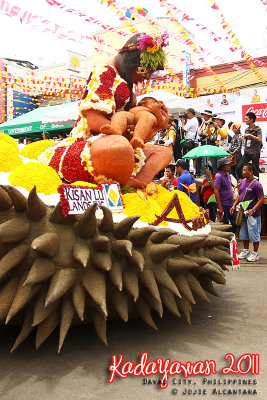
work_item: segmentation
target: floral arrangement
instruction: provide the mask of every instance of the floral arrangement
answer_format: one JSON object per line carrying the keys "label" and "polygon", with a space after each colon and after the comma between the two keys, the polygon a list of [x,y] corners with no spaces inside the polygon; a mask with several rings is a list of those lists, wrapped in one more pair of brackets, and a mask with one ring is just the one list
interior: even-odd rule
{"label": "floral arrangement", "polygon": [[9,181],[13,186],[22,187],[29,191],[35,186],[37,193],[43,193],[49,195],[57,192],[57,188],[62,183],[58,175],[53,168],[34,162],[29,162],[18,167],[11,172],[9,176]]}
{"label": "floral arrangement", "polygon": [[141,52],[140,59],[142,67],[143,66],[151,68],[152,70],[156,70],[161,67],[166,63],[166,55],[162,48],[167,46],[169,44],[168,40],[167,40],[169,36],[167,32],[165,32],[161,35],[157,30],[151,36],[145,33],[141,33],[138,39],[139,43],[137,47]]}
{"label": "floral arrangement", "polygon": [[6,142],[11,145],[18,154],[19,151],[17,142],[10,136],[2,132],[0,132],[0,141],[2,141]]}
{"label": "floral arrangement", "polygon": [[[123,199],[125,206],[123,213],[129,216],[140,215],[140,221],[151,223],[155,220],[155,214],[160,215],[166,207],[166,206],[171,200],[174,194],[176,193],[182,206],[182,208],[185,218],[188,219],[199,217],[203,214],[197,205],[191,201],[189,197],[182,191],[169,191],[162,186],[158,185],[158,195],[156,199],[149,197],[149,205],[140,197],[135,193],[127,193],[123,195]],[[174,208],[169,215],[170,218],[177,218],[177,212]],[[167,227],[168,222],[164,221],[159,224]]]}
{"label": "floral arrangement", "polygon": [[135,177],[137,174],[145,164],[146,157],[142,149],[140,148],[136,148],[135,150],[134,148],[135,166],[132,175],[132,177]]}
{"label": "floral arrangement", "polygon": [[10,143],[8,141],[0,140],[0,171],[3,172],[9,172],[21,165],[24,163],[22,161],[18,154],[18,148],[17,144],[17,149]]}
{"label": "floral arrangement", "polygon": [[42,153],[48,148],[55,144],[57,142],[50,140],[39,140],[41,141],[34,142],[24,146],[20,153],[20,155],[27,158],[32,159],[38,160],[38,156]]}

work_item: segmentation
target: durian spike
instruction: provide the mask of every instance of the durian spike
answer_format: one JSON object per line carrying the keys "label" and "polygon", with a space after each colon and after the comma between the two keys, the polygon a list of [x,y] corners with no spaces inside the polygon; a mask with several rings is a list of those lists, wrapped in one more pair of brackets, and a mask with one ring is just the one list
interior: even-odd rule
{"label": "durian spike", "polygon": [[12,207],[12,201],[10,197],[6,191],[0,186],[0,211],[4,211]]}
{"label": "durian spike", "polygon": [[59,299],[51,304],[49,306],[45,307],[45,301],[47,293],[45,291],[41,293],[34,306],[34,310],[32,326],[35,326],[39,324],[43,321],[58,308],[59,304]]}
{"label": "durian spike", "polygon": [[143,319],[146,324],[155,330],[158,331],[158,329],[151,316],[150,309],[150,307],[142,300],[144,299],[139,298],[136,303],[135,305],[139,315]]}
{"label": "durian spike", "polygon": [[218,250],[219,249],[226,252],[228,254],[230,254],[230,250],[229,247],[222,246],[218,246]]}
{"label": "durian spike", "polygon": [[139,292],[138,279],[137,274],[133,271],[125,271],[123,274],[123,285],[124,287],[127,291],[133,298],[135,303],[139,296]]}
{"label": "durian spike", "polygon": [[189,262],[192,261],[195,263],[196,263],[201,266],[209,262],[210,260],[207,258],[202,256],[198,256],[195,252],[189,252],[188,254],[184,254],[183,257],[189,261]]}
{"label": "durian spike", "polygon": [[163,315],[163,307],[161,301],[160,302],[153,297],[147,290],[143,290],[142,293],[142,297],[150,307],[152,309],[156,311],[159,315],[161,318]]}
{"label": "durian spike", "polygon": [[158,244],[150,246],[149,251],[150,249],[150,257],[153,262],[157,264],[161,263],[162,261],[166,259],[172,254],[179,248],[179,245],[175,245],[164,243],[162,244]]}
{"label": "durian spike", "polygon": [[23,282],[25,281],[26,275],[27,274],[23,275],[19,283],[15,296],[8,313],[5,323],[7,324],[13,316],[17,314],[26,304],[41,288],[41,285],[36,285],[32,287],[28,286],[23,286]]}
{"label": "durian spike", "polygon": [[211,234],[215,236],[225,238],[229,240],[231,240],[232,239],[234,235],[233,232],[224,231],[215,229],[212,228],[211,230]]}
{"label": "durian spike", "polygon": [[125,322],[129,321],[128,320],[128,296],[124,293],[122,293],[116,290],[115,289],[111,295],[111,301],[114,308],[118,314],[121,319]]}
{"label": "durian spike", "polygon": [[28,274],[24,283],[24,286],[27,285],[31,286],[39,283],[51,277],[54,273],[56,269],[56,267],[55,263],[51,260],[45,258],[39,257],[37,258],[36,258]]}
{"label": "durian spike", "polygon": [[133,246],[131,241],[127,240],[116,240],[111,243],[111,250],[115,257],[121,259],[121,258],[125,258],[127,256],[132,256],[132,248]]}
{"label": "durian spike", "polygon": [[150,237],[150,239],[153,243],[158,244],[169,238],[170,236],[175,235],[178,233],[174,230],[169,228],[161,228],[161,229],[155,232],[154,231]]}
{"label": "durian spike", "polygon": [[195,276],[189,272],[186,275],[185,273],[185,277],[191,290],[196,294],[204,301],[210,304],[211,306],[211,302],[210,300],[206,295],[199,282]]}
{"label": "durian spike", "polygon": [[166,242],[170,244],[174,244],[179,245],[182,250],[187,249],[185,250],[190,250],[193,245],[198,244],[205,240],[206,238],[206,236],[186,236],[180,235],[176,234],[178,235],[173,235],[168,238]]}
{"label": "durian spike", "polygon": [[104,206],[101,206],[101,208],[103,212],[103,217],[101,221],[98,226],[98,229],[103,232],[107,233],[112,231],[114,227],[113,219],[111,210]]}
{"label": "durian spike", "polygon": [[182,317],[181,316],[178,310],[174,294],[169,290],[164,287],[160,287],[160,291],[161,299],[163,303],[168,309],[168,310],[176,316],[178,317]]}
{"label": "durian spike", "polygon": [[0,244],[0,259],[8,253],[8,249],[6,244]]}
{"label": "durian spike", "polygon": [[61,202],[59,202],[54,209],[49,218],[50,222],[57,224],[62,224],[66,225],[67,224],[71,224],[75,222],[76,220],[76,215],[67,215],[65,218],[62,213]]}
{"label": "durian spike", "polygon": [[201,276],[199,279],[199,281],[203,289],[209,293],[215,296],[219,297],[219,295],[215,289],[212,281],[209,277],[205,276]]}
{"label": "durian spike", "polygon": [[215,261],[209,260],[208,263],[215,267],[222,275],[225,275],[222,267],[217,263]]}
{"label": "durian spike", "polygon": [[5,255],[3,257],[0,261],[0,278],[1,278],[9,271],[20,264],[26,257],[28,253],[29,247],[25,244],[22,244],[18,245],[12,249]]}
{"label": "durian spike", "polygon": [[208,223],[210,224],[212,229],[220,230],[225,231],[229,231],[229,229],[232,229],[232,225],[228,224],[220,223],[215,223],[211,221]]}
{"label": "durian spike", "polygon": [[59,310],[56,310],[46,318],[42,323],[38,325],[36,336],[36,351],[41,345],[48,337],[54,330],[59,323]]}
{"label": "durian spike", "polygon": [[15,243],[25,239],[28,235],[30,230],[30,226],[28,221],[23,219],[15,218],[5,222],[0,225],[0,243]]}
{"label": "durian spike", "polygon": [[208,277],[212,279],[212,281],[213,281],[219,284],[223,284],[224,285],[226,283],[226,279],[221,274],[217,274],[213,272],[214,273],[207,273]]}
{"label": "durian spike", "polygon": [[75,231],[78,236],[83,239],[87,239],[93,237],[96,232],[97,222],[95,213],[97,208],[97,204],[92,204],[94,205],[89,206],[86,210],[81,216],[80,218],[75,225]]}
{"label": "durian spike", "polygon": [[114,235],[116,239],[123,239],[127,236],[135,222],[141,217],[139,216],[132,216],[126,218],[114,226]]}
{"label": "durian spike", "polygon": [[60,332],[59,341],[58,352],[59,354],[63,344],[68,331],[71,325],[74,315],[75,312],[71,299],[67,297],[63,297],[61,316]]}
{"label": "durian spike", "polygon": [[105,275],[103,271],[98,271],[94,269],[89,269],[83,277],[82,281],[83,285],[96,304],[98,305],[103,312],[106,317],[108,315],[106,303],[106,288]]}
{"label": "durian spike", "polygon": [[184,297],[180,298],[176,298],[176,301],[178,306],[181,310],[185,316],[188,323],[191,324],[190,315],[191,310],[191,306],[188,300]]}
{"label": "durian spike", "polygon": [[232,256],[224,251],[220,250],[216,248],[205,248],[205,257],[206,257],[216,262],[221,261],[225,262],[226,261],[232,262]]}
{"label": "durian spike", "polygon": [[160,267],[153,269],[156,281],[158,284],[163,286],[168,289],[178,297],[182,297],[181,296],[174,282],[170,276],[164,268]]}
{"label": "durian spike", "polygon": [[23,196],[21,192],[20,192],[12,186],[5,186],[4,189],[8,194],[12,201],[14,207],[17,212],[24,212],[27,208],[27,200],[25,196]]}
{"label": "durian spike", "polygon": [[36,192],[36,186],[34,186],[32,190],[30,192],[28,197],[27,210],[27,214],[30,220],[36,221],[42,219],[45,215],[47,211],[47,207],[38,196]]}
{"label": "durian spike", "polygon": [[109,253],[105,252],[106,253],[100,252],[94,252],[92,253],[91,254],[91,260],[94,266],[99,269],[103,270],[108,271],[111,269],[112,263]]}
{"label": "durian spike", "polygon": [[83,267],[86,267],[89,261],[90,255],[90,250],[88,246],[84,243],[76,242],[73,247],[73,251],[72,249],[74,259],[83,265]]}
{"label": "durian spike", "polygon": [[106,327],[106,317],[98,312],[95,312],[92,317],[92,321],[96,332],[101,341],[107,346]]}
{"label": "durian spike", "polygon": [[190,260],[183,257],[179,257],[181,258],[169,258],[167,262],[167,270],[171,275],[179,273],[187,272],[188,271],[199,267],[199,265],[195,262]]}
{"label": "durian spike", "polygon": [[[199,244],[199,246],[204,247],[212,247],[221,245],[225,245],[229,244],[229,240],[225,238],[212,235],[211,233],[204,241]],[[197,248],[195,245],[194,248]]]}
{"label": "durian spike", "polygon": [[19,335],[16,340],[10,352],[12,353],[29,335],[32,331],[33,330],[32,321],[33,311],[32,307],[28,307],[23,323],[22,328]]}
{"label": "durian spike", "polygon": [[153,232],[157,229],[151,226],[149,226],[147,227],[139,228],[131,230],[128,236],[128,239],[132,242],[135,247],[144,247],[149,239],[149,238]]}
{"label": "durian spike", "polygon": [[174,275],[173,279],[178,288],[178,289],[180,292],[190,303],[195,304],[197,304],[196,303],[191,290],[183,274],[179,274],[175,276]]}
{"label": "durian spike", "polygon": [[127,259],[129,265],[142,271],[144,270],[145,262],[143,255],[138,251],[137,250],[133,250],[132,252],[132,256],[128,256]]}
{"label": "durian spike", "polygon": [[78,315],[81,321],[85,320],[84,319],[85,299],[85,290],[83,286],[79,283],[77,284],[75,284],[72,289],[72,298],[73,304]]}
{"label": "durian spike", "polygon": [[2,287],[0,294],[0,320],[6,318],[8,312],[14,299],[17,289],[19,282],[19,278],[16,274],[11,280],[6,283],[4,287]]}
{"label": "durian spike", "polygon": [[46,307],[53,302],[65,294],[74,284],[76,280],[77,273],[76,269],[72,268],[61,268],[55,272],[51,279],[45,303],[45,307]]}
{"label": "durian spike", "polygon": [[60,245],[60,242],[57,234],[53,232],[48,232],[34,239],[31,245],[31,248],[36,251],[37,251],[42,255],[46,257],[51,258],[55,256],[58,253]]}
{"label": "durian spike", "polygon": [[122,291],[123,284],[122,277],[122,267],[120,263],[118,262],[114,262],[112,265],[111,269],[109,272],[109,276],[110,280],[115,287],[120,291]]}
{"label": "durian spike", "polygon": [[211,273],[218,274],[216,275],[222,276],[222,273],[213,265],[210,263],[208,263],[198,268],[198,271],[197,269],[196,273],[197,279],[200,275],[204,274],[208,274],[209,275]]}
{"label": "durian spike", "polygon": [[229,270],[226,265],[221,263],[220,265],[222,269],[222,270],[226,270],[229,271]]}
{"label": "durian spike", "polygon": [[93,248],[97,251],[103,252],[108,250],[109,246],[109,239],[108,237],[103,235],[100,235],[98,236],[92,240],[92,244]]}
{"label": "durian spike", "polygon": [[155,277],[153,273],[150,269],[145,269],[140,275],[140,277],[141,283],[145,286],[155,299],[157,299],[160,303],[161,301],[161,300],[157,284]]}

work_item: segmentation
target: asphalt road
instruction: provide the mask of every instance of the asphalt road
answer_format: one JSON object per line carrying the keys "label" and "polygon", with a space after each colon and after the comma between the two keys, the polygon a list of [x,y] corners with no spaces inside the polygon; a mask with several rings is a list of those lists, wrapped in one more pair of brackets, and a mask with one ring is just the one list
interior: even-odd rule
{"label": "asphalt road", "polygon": [[[231,270],[226,274],[227,282],[225,286],[217,285],[220,298],[210,296],[213,303],[212,307],[200,300],[193,307],[192,322],[189,326],[183,317],[178,319],[170,314],[165,315],[162,319],[155,317],[154,319],[159,329],[157,333],[138,319],[131,320],[126,324],[120,321],[113,321],[108,324],[108,347],[104,346],[96,336],[91,326],[73,327],[69,333],[59,356],[57,352],[58,330],[36,351],[34,347],[34,337],[33,333],[13,354],[8,353],[19,331],[13,327],[1,327],[0,333],[0,400],[56,400],[127,399],[132,400],[181,398],[214,400],[219,399],[267,399],[267,353],[266,349],[267,325],[267,310],[266,305],[267,293],[267,241],[263,241],[260,248],[261,260],[253,265],[243,261],[239,270]],[[144,378],[131,376],[125,379],[116,378],[112,384],[107,383],[110,375],[108,368],[112,361],[112,354],[122,354],[125,361],[138,362],[143,352],[147,352],[151,361],[160,357],[184,363],[208,360],[214,360],[216,364],[217,374],[209,377],[218,380],[209,384],[203,380],[206,376],[191,376],[192,381],[179,381],[183,376],[171,376],[167,389],[160,389],[158,383],[144,382]],[[237,360],[244,353],[260,354],[259,375],[222,374],[221,369],[230,363],[223,358],[228,353],[232,353]],[[232,389],[257,391],[257,395],[240,394],[227,394]],[[230,383],[229,379],[245,379],[246,383]],[[194,396],[189,390],[198,392]],[[159,375],[150,378],[158,379]]]}

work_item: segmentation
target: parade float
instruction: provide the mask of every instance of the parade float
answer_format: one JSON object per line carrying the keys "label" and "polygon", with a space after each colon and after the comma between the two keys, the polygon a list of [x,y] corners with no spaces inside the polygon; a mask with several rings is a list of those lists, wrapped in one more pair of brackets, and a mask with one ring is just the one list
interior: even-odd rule
{"label": "parade float", "polygon": [[[179,318],[182,312],[190,324],[190,314],[198,298],[210,304],[209,294],[217,296],[214,284],[225,284],[225,271],[232,261],[228,247],[231,237],[226,225],[210,223],[208,213],[193,203],[185,193],[177,191],[170,192],[158,185],[152,183],[143,190],[125,189],[115,176],[101,176],[95,168],[85,142],[71,139],[49,145],[43,141],[27,145],[19,156],[16,142],[6,135],[0,133],[0,183],[0,316],[1,324],[21,324],[21,330],[11,351],[15,350],[32,331],[36,329],[36,349],[40,346],[55,329],[59,326],[59,352],[69,329],[72,325],[92,323],[100,339],[107,345],[106,324],[108,319],[121,319],[126,322],[131,318],[141,317],[150,327],[157,329],[152,315],[163,316],[164,311],[169,311]],[[139,157],[135,158],[130,175],[143,167],[147,161],[139,148]],[[65,153],[67,166],[61,156]],[[121,189],[127,192],[122,195]]]}

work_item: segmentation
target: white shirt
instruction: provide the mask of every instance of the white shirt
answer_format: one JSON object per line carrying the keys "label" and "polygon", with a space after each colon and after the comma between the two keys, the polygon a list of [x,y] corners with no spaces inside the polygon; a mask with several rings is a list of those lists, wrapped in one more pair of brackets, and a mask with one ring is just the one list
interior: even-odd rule
{"label": "white shirt", "polygon": [[185,133],[186,131],[185,137],[186,139],[190,139],[194,141],[195,141],[196,133],[199,127],[198,121],[196,117],[194,117],[190,119],[189,118],[183,129],[184,129]]}

